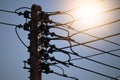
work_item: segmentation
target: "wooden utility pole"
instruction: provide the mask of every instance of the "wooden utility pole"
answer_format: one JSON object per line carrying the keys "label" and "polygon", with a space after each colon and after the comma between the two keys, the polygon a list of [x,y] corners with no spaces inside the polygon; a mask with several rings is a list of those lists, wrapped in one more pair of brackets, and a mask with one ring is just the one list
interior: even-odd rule
{"label": "wooden utility pole", "polygon": [[30,32],[30,50],[29,48],[30,52],[30,80],[41,80],[42,75],[41,68],[40,69],[41,65],[40,67],[41,61],[39,57],[38,57],[40,53],[39,53],[41,49],[41,45],[39,43],[39,39],[41,35],[38,31],[39,26],[40,28],[41,23],[39,15],[40,15],[41,11],[41,7],[37,5],[33,4],[31,8],[31,17]]}

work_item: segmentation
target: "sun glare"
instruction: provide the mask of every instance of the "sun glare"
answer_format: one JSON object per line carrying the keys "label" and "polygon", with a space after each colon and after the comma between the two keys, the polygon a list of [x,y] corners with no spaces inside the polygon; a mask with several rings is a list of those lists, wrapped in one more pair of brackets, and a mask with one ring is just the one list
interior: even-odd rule
{"label": "sun glare", "polygon": [[89,6],[81,8],[80,13],[80,15],[78,15],[83,21],[84,22],[88,24],[89,25],[90,25],[94,22],[96,21],[96,15],[99,11],[99,9],[98,9],[94,6]]}
{"label": "sun glare", "polygon": [[104,10],[104,6],[105,7],[102,2],[97,3],[95,4],[89,5],[85,4],[85,3],[84,1],[84,5],[83,5],[79,8],[74,11],[73,14],[75,19],[78,20],[81,25],[83,24],[83,26],[92,26],[99,23],[100,21],[101,23],[102,18],[98,17],[101,15],[97,15],[102,12],[104,12],[101,10]]}
{"label": "sun glare", "polygon": [[93,15],[97,13],[97,9],[95,7],[91,6],[89,6],[81,8],[81,17],[86,18],[90,18],[95,16]]}

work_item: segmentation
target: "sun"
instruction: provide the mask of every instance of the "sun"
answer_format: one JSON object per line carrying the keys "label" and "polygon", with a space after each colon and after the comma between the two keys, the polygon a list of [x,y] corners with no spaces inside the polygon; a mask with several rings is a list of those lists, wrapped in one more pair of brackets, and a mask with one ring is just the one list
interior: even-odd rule
{"label": "sun", "polygon": [[91,25],[97,21],[97,16],[96,15],[98,14],[99,10],[96,6],[87,6],[80,9],[80,14],[77,16],[81,18],[80,19],[84,22],[89,25]]}
{"label": "sun", "polygon": [[93,15],[97,13],[97,9],[93,6],[88,6],[86,7],[81,8],[81,12],[80,10],[81,14],[81,17],[86,18],[90,18],[95,16]]}
{"label": "sun", "polygon": [[84,24],[82,25],[84,26],[92,26],[96,24],[100,24],[98,23],[101,22],[102,18],[99,16],[101,16],[100,13],[102,13],[105,6],[104,6],[102,2],[100,3],[98,3],[89,5],[85,4],[83,5],[79,8],[73,11],[72,14],[73,14],[75,19],[78,21],[79,21],[80,25]]}

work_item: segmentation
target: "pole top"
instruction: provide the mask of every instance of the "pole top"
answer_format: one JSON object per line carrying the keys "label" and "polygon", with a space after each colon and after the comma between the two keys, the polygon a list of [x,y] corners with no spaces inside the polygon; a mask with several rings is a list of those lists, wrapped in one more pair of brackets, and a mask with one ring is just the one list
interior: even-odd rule
{"label": "pole top", "polygon": [[33,4],[31,8],[32,9],[39,11],[43,10],[42,9],[41,6],[34,4]]}

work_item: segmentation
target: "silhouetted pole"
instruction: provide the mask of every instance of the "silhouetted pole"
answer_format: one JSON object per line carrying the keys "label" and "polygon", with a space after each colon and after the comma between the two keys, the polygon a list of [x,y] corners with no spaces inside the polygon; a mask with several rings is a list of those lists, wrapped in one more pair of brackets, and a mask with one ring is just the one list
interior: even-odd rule
{"label": "silhouetted pole", "polygon": [[40,28],[41,23],[39,15],[40,15],[41,11],[41,7],[37,5],[33,4],[31,8],[31,16],[32,20],[31,18],[30,31],[30,80],[41,80],[42,75],[41,68],[40,69],[41,65],[40,67],[41,61],[39,57],[38,57],[40,53],[39,53],[41,49],[41,47],[38,40],[39,40],[39,39],[41,35],[38,31],[39,26]]}

